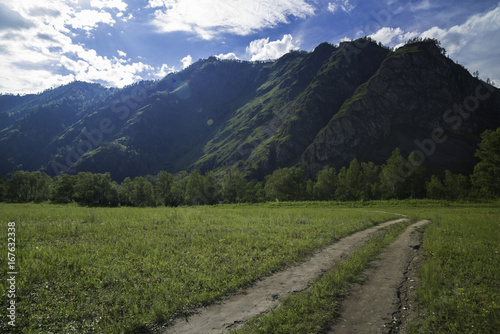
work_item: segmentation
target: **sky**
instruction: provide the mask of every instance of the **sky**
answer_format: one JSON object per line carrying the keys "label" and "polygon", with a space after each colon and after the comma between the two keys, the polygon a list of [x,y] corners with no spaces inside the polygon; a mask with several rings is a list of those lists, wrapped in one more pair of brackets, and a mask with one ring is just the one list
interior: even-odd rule
{"label": "sky", "polygon": [[39,92],[77,80],[98,83],[108,87],[122,87],[141,80],[157,80],[172,72],[180,71],[199,59],[216,56],[222,59],[259,60],[275,59],[292,50],[312,51],[316,46],[325,41],[333,44],[365,36],[369,36],[387,46],[398,47],[411,38],[420,36],[439,39],[452,59],[464,65],[470,72],[479,71],[480,78],[493,80],[500,87],[500,2],[483,0],[287,0],[11,0],[0,0],[0,93],[22,94]]}

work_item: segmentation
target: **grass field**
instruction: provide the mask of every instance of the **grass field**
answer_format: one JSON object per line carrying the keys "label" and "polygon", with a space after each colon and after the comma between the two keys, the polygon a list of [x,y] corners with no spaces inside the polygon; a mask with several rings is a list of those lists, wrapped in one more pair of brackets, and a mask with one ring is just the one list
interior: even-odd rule
{"label": "grass field", "polygon": [[[0,239],[6,241],[8,222],[16,222],[17,307],[17,326],[26,332],[81,333],[89,332],[108,333],[128,332],[169,321],[175,317],[186,314],[195,307],[208,304],[221,297],[249,285],[254,280],[307,257],[315,250],[349,234],[395,217],[389,214],[331,208],[324,204],[322,208],[257,206],[190,207],[182,208],[89,208],[72,205],[63,206],[48,204],[0,204],[1,222]],[[7,305],[6,279],[2,280],[0,305]],[[7,272],[7,259],[5,249],[0,262],[3,274]],[[7,319],[2,311],[1,325],[5,326]]]}
{"label": "grass field", "polygon": [[[114,333],[140,331],[144,332],[158,323],[167,323],[175,317],[187,314],[197,306],[206,305],[224,296],[247,286],[256,279],[304,259],[316,250],[346,235],[398,216],[374,211],[398,212],[416,219],[431,218],[434,222],[424,233],[424,247],[428,256],[421,269],[423,283],[418,292],[423,317],[413,325],[413,333],[479,333],[496,332],[499,328],[500,234],[500,203],[477,204],[425,201],[328,203],[313,202],[170,208],[90,208],[73,205],[31,204],[0,204],[0,244],[6,246],[8,222],[16,222],[17,309],[16,328],[24,333]],[[7,271],[7,257],[5,248],[0,255],[0,305],[8,305],[7,288],[4,276]],[[3,311],[0,316],[0,331],[11,330]]]}
{"label": "grass field", "polygon": [[[500,290],[498,286],[500,279],[500,203],[479,204],[430,201],[391,201],[381,202],[375,201],[366,203],[357,202],[342,205],[363,209],[383,210],[405,214],[414,219],[429,219],[435,222],[425,229],[424,240],[425,259],[419,271],[423,283],[418,289],[418,315],[409,328],[411,334],[458,333],[500,333]],[[237,333],[327,333],[333,319],[338,315],[339,301],[348,288],[348,283],[356,280],[360,271],[382,250],[387,241],[393,240],[400,229],[400,226],[383,237],[371,241],[367,247],[361,249],[347,259],[335,265],[333,269],[312,285],[311,289],[286,298],[279,309],[261,317],[253,319]],[[309,206],[320,205],[311,202]]]}
{"label": "grass field", "polygon": [[418,290],[418,297],[421,307],[422,317],[415,322],[411,329],[411,333],[500,333],[500,207],[494,208],[450,208],[437,210],[434,217],[435,223],[426,229],[423,246],[427,256],[420,270],[422,285]]}
{"label": "grass field", "polygon": [[346,259],[334,264],[330,271],[313,283],[310,289],[286,297],[282,300],[279,308],[265,315],[250,320],[241,328],[230,333],[237,334],[252,334],[271,333],[275,334],[306,333],[310,334],[319,333],[328,333],[333,321],[339,314],[341,299],[349,292],[350,284],[358,281],[363,270],[393,241],[402,233],[409,224],[405,223],[386,228],[387,233],[374,236],[367,245],[357,250]]}

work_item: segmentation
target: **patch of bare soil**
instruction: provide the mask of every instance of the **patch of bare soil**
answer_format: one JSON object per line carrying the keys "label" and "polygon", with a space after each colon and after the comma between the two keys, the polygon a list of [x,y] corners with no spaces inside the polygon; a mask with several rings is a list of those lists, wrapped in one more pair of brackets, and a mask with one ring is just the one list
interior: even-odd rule
{"label": "patch of bare soil", "polygon": [[371,236],[381,228],[405,221],[407,219],[400,219],[383,223],[376,226],[353,234],[340,240],[334,244],[323,249],[315,254],[309,259],[297,265],[260,280],[242,293],[235,294],[220,303],[197,310],[194,315],[186,319],[179,319],[161,333],[201,333],[205,334],[214,333],[226,333],[238,327],[251,318],[267,312],[279,305],[278,298],[308,288],[312,280],[331,268],[333,264],[368,242]]}
{"label": "patch of bare soil", "polygon": [[421,221],[408,227],[388,248],[364,273],[364,282],[353,286],[349,294],[341,304],[341,317],[332,328],[331,333],[403,333],[401,323],[407,325],[406,319],[411,316],[414,298],[414,293],[413,289],[416,284],[416,269],[421,241],[421,236],[417,229],[426,225],[430,221]]}
{"label": "patch of bare soil", "polygon": [[[395,323],[391,333],[407,333],[409,325],[412,321],[419,316],[419,313],[416,295],[416,289],[421,283],[420,277],[418,275],[418,270],[420,267],[425,256],[425,251],[419,246],[414,256],[411,261],[405,274],[405,279],[399,290],[400,300],[401,301],[399,310],[395,317],[398,322]],[[422,233],[420,233],[420,245],[422,238]]]}

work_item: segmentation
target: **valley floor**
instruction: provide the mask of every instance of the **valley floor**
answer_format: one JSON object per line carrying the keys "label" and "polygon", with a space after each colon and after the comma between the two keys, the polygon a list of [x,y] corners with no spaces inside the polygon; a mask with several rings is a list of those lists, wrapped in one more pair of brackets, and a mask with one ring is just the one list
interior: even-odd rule
{"label": "valley floor", "polygon": [[[497,332],[500,327],[500,293],[497,288],[500,256],[500,202],[478,204],[430,201],[268,203],[255,205],[227,205],[208,207],[159,208],[91,208],[74,205],[30,204],[0,204],[0,224],[5,227],[13,221],[16,227],[16,268],[21,274],[16,284],[17,328],[25,332],[106,333],[308,333],[463,333]],[[5,314],[0,314],[0,331],[12,333]],[[9,301],[6,285],[1,285],[0,302],[5,306]],[[7,240],[7,228],[1,228],[0,238]],[[7,268],[7,259],[1,257],[0,268]]]}
{"label": "valley floor", "polygon": [[237,328],[251,318],[268,312],[272,309],[280,306],[279,298],[307,289],[311,282],[330,269],[333,264],[341,260],[360,247],[364,246],[375,233],[379,232],[382,228],[406,221],[405,219],[398,219],[381,224],[350,235],[316,253],[312,257],[296,266],[291,267],[263,279],[244,291],[233,296],[219,304],[196,311],[197,314],[185,319],[180,319],[172,326],[166,329],[165,333],[214,333],[225,333]]}

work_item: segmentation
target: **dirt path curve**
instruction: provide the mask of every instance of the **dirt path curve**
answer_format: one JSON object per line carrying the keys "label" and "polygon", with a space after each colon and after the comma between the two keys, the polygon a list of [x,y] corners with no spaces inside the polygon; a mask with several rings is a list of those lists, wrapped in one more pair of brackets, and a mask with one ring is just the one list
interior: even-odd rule
{"label": "dirt path curve", "polygon": [[225,333],[236,328],[251,318],[267,312],[279,305],[278,298],[294,292],[302,291],[308,287],[311,280],[331,268],[332,264],[367,242],[379,229],[408,220],[406,219],[399,219],[386,222],[365,230],[354,233],[323,249],[304,262],[258,281],[242,293],[231,296],[220,303],[197,310],[197,313],[187,319],[178,319],[162,333],[168,334],[179,333]]}
{"label": "dirt path curve", "polygon": [[416,229],[429,223],[429,221],[423,220],[408,227],[381,255],[379,259],[373,262],[371,267],[364,271],[365,281],[361,284],[355,284],[341,306],[341,316],[338,322],[332,328],[331,333],[339,334],[352,333],[399,333],[399,314],[402,304],[400,297],[401,290],[407,279],[407,273],[409,266],[416,254],[416,250],[420,248],[421,238]]}

